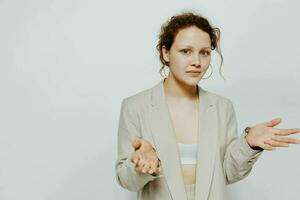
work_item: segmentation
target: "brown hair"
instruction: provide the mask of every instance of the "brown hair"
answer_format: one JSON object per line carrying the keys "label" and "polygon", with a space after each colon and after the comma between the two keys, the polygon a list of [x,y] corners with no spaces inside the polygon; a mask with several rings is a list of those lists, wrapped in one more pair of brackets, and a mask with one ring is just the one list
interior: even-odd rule
{"label": "brown hair", "polygon": [[196,14],[190,11],[188,11],[171,17],[171,19],[165,22],[161,27],[161,31],[158,37],[159,39],[156,48],[158,50],[160,59],[162,65],[159,71],[161,76],[165,66],[169,66],[168,62],[164,60],[162,50],[163,45],[169,51],[174,41],[177,34],[180,30],[191,26],[195,26],[205,32],[209,34],[211,41],[211,48],[212,50],[216,49],[221,58],[221,62],[220,66],[219,71],[222,77],[221,69],[223,62],[223,56],[219,45],[220,35],[220,29],[215,27],[211,26],[208,20],[199,14]]}

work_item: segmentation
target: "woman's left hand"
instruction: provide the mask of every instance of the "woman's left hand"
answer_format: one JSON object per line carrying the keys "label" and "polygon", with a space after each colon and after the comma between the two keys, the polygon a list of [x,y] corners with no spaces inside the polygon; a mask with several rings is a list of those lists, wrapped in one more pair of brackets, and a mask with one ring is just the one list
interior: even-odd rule
{"label": "woman's left hand", "polygon": [[300,140],[291,138],[285,137],[291,134],[300,133],[300,129],[299,128],[289,129],[278,129],[273,127],[277,125],[281,122],[281,118],[276,118],[268,122],[258,124],[252,127],[246,137],[246,140],[250,147],[260,147],[266,150],[275,150],[277,146],[278,147],[288,147],[290,143],[291,144],[298,144]]}

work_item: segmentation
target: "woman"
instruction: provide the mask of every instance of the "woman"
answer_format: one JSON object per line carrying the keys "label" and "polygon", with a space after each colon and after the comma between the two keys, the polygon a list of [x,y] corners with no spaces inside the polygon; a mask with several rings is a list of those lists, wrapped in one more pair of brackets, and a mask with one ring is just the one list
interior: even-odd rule
{"label": "woman", "polygon": [[205,18],[198,14],[187,12],[173,17],[162,26],[157,47],[163,66],[160,71],[161,73],[166,65],[169,69],[168,77],[162,80],[152,88],[145,90],[126,98],[122,102],[118,133],[118,158],[116,164],[116,176],[120,185],[129,190],[138,192],[138,199],[145,200],[167,200],[171,199],[184,200],[221,200],[226,199],[225,186],[245,178],[250,172],[255,162],[264,150],[273,150],[277,147],[286,147],[290,144],[296,144],[300,142],[296,139],[288,138],[290,134],[299,133],[300,129],[279,129],[273,128],[281,122],[280,118],[275,119],[246,128],[241,137],[238,137],[236,116],[232,102],[227,98],[205,90],[198,85],[209,67],[211,59],[211,52],[216,49],[223,59],[219,46],[220,32],[218,28],[213,28]]}

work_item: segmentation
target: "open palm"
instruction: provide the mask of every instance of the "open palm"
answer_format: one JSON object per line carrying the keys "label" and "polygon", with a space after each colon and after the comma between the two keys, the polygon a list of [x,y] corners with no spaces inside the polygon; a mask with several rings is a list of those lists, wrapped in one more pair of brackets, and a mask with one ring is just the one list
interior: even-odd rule
{"label": "open palm", "polygon": [[298,144],[300,140],[287,137],[289,135],[293,134],[300,133],[300,129],[299,128],[287,129],[283,129],[273,128],[277,125],[282,122],[281,118],[276,118],[268,122],[258,124],[252,127],[246,137],[246,139],[248,143],[251,147],[260,147],[266,150],[275,150],[277,146],[278,147],[288,147],[290,143],[291,144]]}

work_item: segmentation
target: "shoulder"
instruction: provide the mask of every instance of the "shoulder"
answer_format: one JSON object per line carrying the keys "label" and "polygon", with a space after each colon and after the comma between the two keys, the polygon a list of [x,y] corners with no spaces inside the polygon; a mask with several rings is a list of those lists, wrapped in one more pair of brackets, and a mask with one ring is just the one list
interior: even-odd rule
{"label": "shoulder", "polygon": [[204,88],[204,92],[212,102],[212,103],[219,104],[227,105],[232,104],[232,102],[228,97],[212,92],[205,89]]}
{"label": "shoulder", "polygon": [[218,111],[219,110],[221,112],[229,113],[233,111],[234,111],[234,105],[231,99],[229,99],[229,97],[218,94],[210,91],[204,90],[204,93],[210,103],[211,104],[215,105]]}
{"label": "shoulder", "polygon": [[138,107],[142,107],[150,103],[151,95],[151,89],[153,88],[149,88],[142,90],[131,95],[124,97],[122,101],[122,104],[128,105],[132,108],[134,108],[138,109]]}

